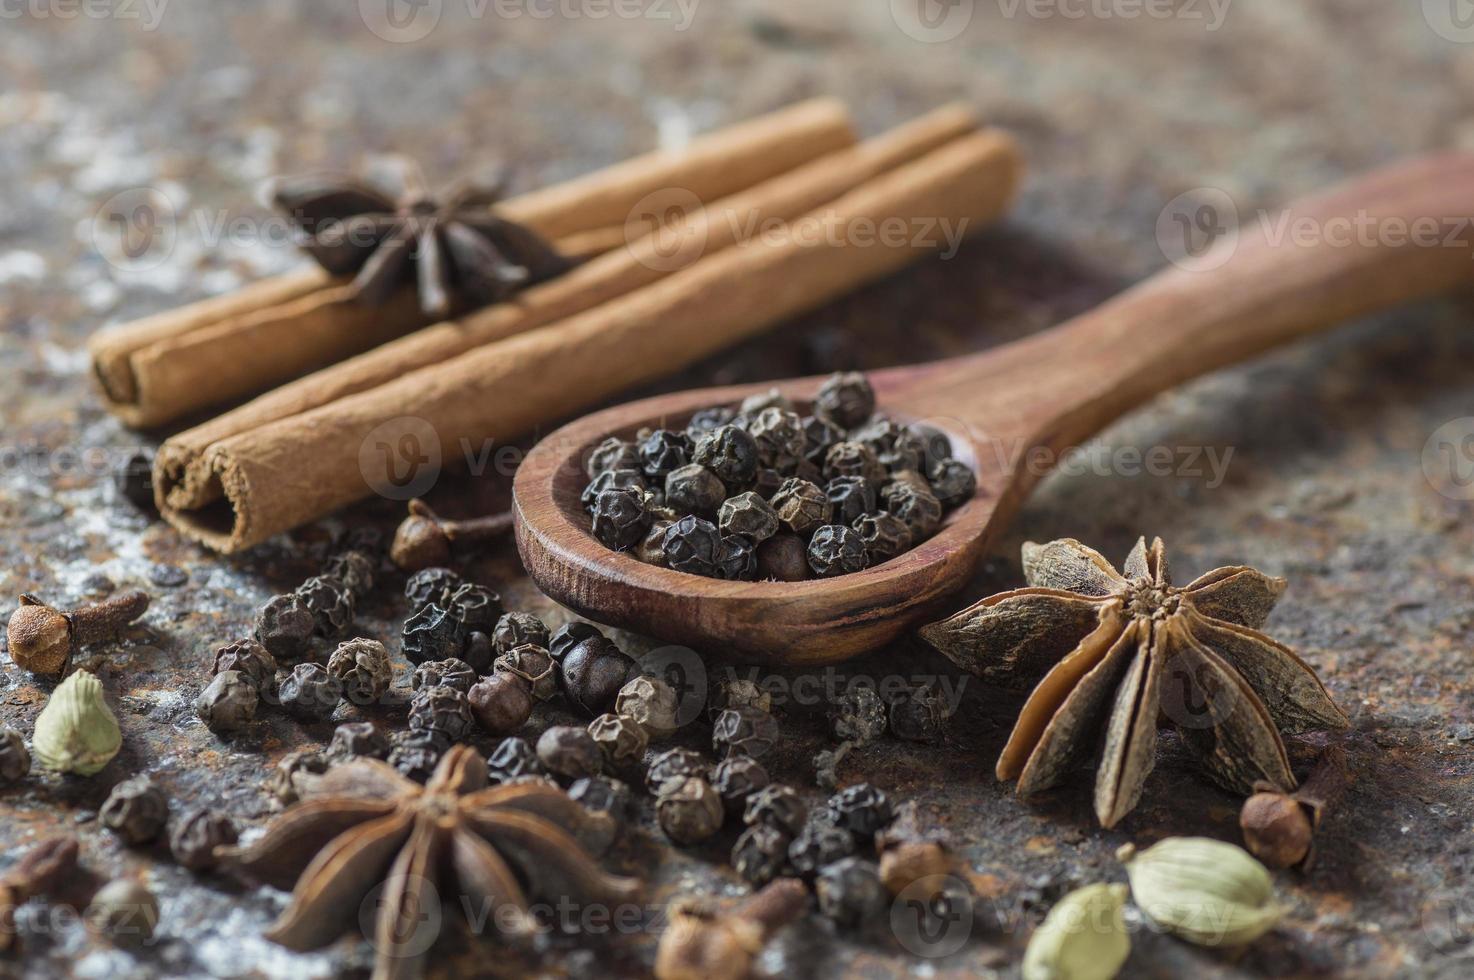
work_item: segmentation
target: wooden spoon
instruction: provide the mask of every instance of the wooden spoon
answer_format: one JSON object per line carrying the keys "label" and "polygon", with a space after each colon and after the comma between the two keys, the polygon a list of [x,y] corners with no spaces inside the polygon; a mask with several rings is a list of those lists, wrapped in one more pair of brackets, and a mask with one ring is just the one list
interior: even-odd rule
{"label": "wooden spoon", "polygon": [[[1439,292],[1471,280],[1470,216],[1474,214],[1474,155],[1443,155],[1396,165],[1246,223],[1238,235],[1222,236],[1206,254],[1158,273],[1091,311],[1053,329],[976,355],[870,373],[880,407],[899,420],[925,420],[950,435],[956,456],[974,467],[979,479],[974,499],[952,512],[938,534],[897,558],[856,574],[794,583],[721,581],[656,567],[607,549],[592,537],[579,497],[587,479],[581,465],[589,450],[610,433],[628,437],[642,426],[679,428],[699,408],[736,402],[774,386],[771,382],[679,392],[614,407],[572,422],[539,443],[520,466],[513,484],[517,543],[528,572],[543,592],[594,620],[716,653],[775,663],[818,664],[839,661],[891,641],[964,585],[995,534],[1006,525],[1043,471],[1026,460],[1053,460],[1133,407],[1174,385],[1352,317]],[[777,382],[776,387],[801,404],[814,395],[820,377]]]}

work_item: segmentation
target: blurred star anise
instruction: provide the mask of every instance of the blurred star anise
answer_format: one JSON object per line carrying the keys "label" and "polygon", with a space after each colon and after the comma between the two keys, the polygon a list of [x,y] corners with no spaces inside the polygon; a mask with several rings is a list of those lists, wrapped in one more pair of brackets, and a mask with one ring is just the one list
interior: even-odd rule
{"label": "blurred star anise", "polygon": [[1125,562],[1123,575],[1097,552],[1072,539],[1023,546],[1023,564],[1028,587],[988,597],[948,619],[922,628],[921,636],[963,668],[989,679],[1041,678],[1029,696],[995,768],[999,779],[1018,779],[1017,793],[1026,797],[1058,784],[1088,753],[1103,729],[1104,746],[1097,770],[1094,805],[1100,824],[1112,827],[1134,807],[1154,763],[1159,722],[1176,728],[1217,783],[1246,796],[1260,780],[1290,791],[1296,785],[1277,725],[1287,731],[1345,727],[1348,723],[1310,667],[1286,647],[1258,631],[1287,583],[1244,566],[1219,567],[1184,587],[1173,587],[1161,539],[1148,548],[1142,537]]}
{"label": "blurred star anise", "polygon": [[458,182],[437,199],[430,194],[420,169],[411,161],[395,156],[377,183],[316,176],[278,178],[271,188],[272,203],[307,234],[304,247],[329,273],[353,276],[353,298],[371,305],[381,305],[402,285],[417,280],[421,309],[430,316],[446,316],[457,306],[479,306],[501,301],[519,289],[562,272],[571,264],[533,230],[497,216],[491,206],[500,198],[501,186],[498,179],[476,178]]}
{"label": "blurred star anise", "polygon": [[300,803],[277,819],[261,838],[237,854],[237,866],[253,877],[283,888],[297,880],[289,906],[267,932],[266,937],[296,952],[324,947],[350,928],[378,889],[373,938],[376,980],[418,976],[430,943],[416,931],[441,920],[438,913],[459,906],[495,930],[506,930],[513,939],[532,932],[528,892],[543,898],[612,904],[632,899],[640,889],[638,880],[605,874],[580,842],[597,817],[552,784],[527,783],[489,788],[485,758],[469,746],[457,745],[448,751],[425,787],[410,781],[382,762],[362,757],[312,779]]}

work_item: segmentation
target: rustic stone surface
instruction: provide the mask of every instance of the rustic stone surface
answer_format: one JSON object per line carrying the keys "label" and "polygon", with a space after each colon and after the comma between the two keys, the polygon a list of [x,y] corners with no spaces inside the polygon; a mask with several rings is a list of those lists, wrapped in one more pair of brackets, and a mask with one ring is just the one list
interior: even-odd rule
{"label": "rustic stone surface", "polygon": [[[147,870],[163,909],[156,943],[131,964],[75,927],[27,929],[23,974],[51,976],[81,958],[88,972],[324,976],[368,968],[367,946],[344,942],[313,956],[292,955],[258,938],[282,897],[176,867],[163,850],[126,851],[94,815],[114,782],[146,770],[183,810],[218,805],[252,829],[271,816],[262,763],[331,736],[332,723],[301,725],[272,710],[251,731],[224,742],[191,717],[215,645],[244,636],[257,603],[298,583],[362,527],[390,535],[402,505],[372,501],[226,563],[196,549],[114,493],[109,468],[159,436],[129,433],[103,412],[90,387],[83,341],[99,324],[154,312],[294,264],[291,248],[259,241],[255,184],[273,172],[347,166],[369,151],[412,150],[435,176],[498,152],[517,163],[517,183],[532,187],[814,93],[842,94],[869,132],[956,97],[1020,135],[1032,173],[1014,217],[946,261],[932,261],[664,383],[660,390],[939,357],[1022,336],[1093,304],[1164,261],[1153,234],[1164,203],[1202,185],[1226,190],[1243,214],[1407,153],[1474,144],[1474,46],[1440,37],[1427,4],[1234,0],[1216,29],[1210,3],[1178,4],[1173,18],[1105,16],[1154,4],[956,2],[972,23],[954,40],[924,44],[900,29],[888,2],[647,2],[639,19],[592,16],[604,3],[469,4],[448,0],[420,5],[441,18],[423,39],[394,44],[365,29],[363,4],[39,4],[5,20],[0,43],[0,365],[0,593],[32,590],[59,604],[153,582],[157,600],[98,665],[126,735],[122,754],[96,779],[34,776],[0,793],[0,863],[59,822],[83,834],[83,863],[101,878]],[[1074,535],[1119,560],[1141,532],[1170,541],[1179,578],[1240,560],[1291,580],[1269,627],[1316,666],[1355,724],[1347,749],[1357,778],[1324,826],[1314,871],[1276,876],[1291,909],[1284,926],[1232,960],[1140,931],[1128,970],[1141,976],[1464,975],[1471,969],[1474,769],[1469,652],[1474,635],[1474,508],[1438,493],[1423,476],[1419,456],[1433,430],[1472,411],[1474,351],[1468,295],[1381,316],[1170,393],[1107,432],[1102,451],[1161,445],[1232,451],[1225,477],[1091,472],[1049,478],[960,602],[1020,584],[1019,543]],[[917,796],[959,840],[979,899],[969,944],[933,966],[956,976],[1007,969],[1022,954],[1024,931],[1071,885],[1120,875],[1110,854],[1120,843],[1194,832],[1234,839],[1238,801],[1210,787],[1169,743],[1136,811],[1113,832],[1098,831],[1088,810],[1088,782],[1029,808],[990,775],[1021,698],[965,682],[940,657],[911,642],[816,676],[777,675],[801,693],[855,676],[940,675],[964,693],[942,751],[884,739],[841,761],[841,783],[869,780],[898,800]],[[680,853],[654,833],[628,835],[611,856],[618,870],[654,871],[658,899],[695,888],[736,893],[736,876],[720,865],[734,829]],[[889,936],[861,945],[814,928],[780,940],[775,967],[791,975],[899,975],[920,962]],[[630,936],[550,937],[545,963],[575,975],[647,972],[656,934],[648,927]],[[93,221],[117,193],[126,206],[148,185],[175,203],[177,217],[131,261]],[[788,737],[769,771],[817,799],[809,758],[828,743],[822,704],[775,703]],[[564,619],[525,581],[509,543],[466,568],[520,609]],[[456,517],[505,506],[507,479],[444,480],[430,500]],[[18,672],[0,657],[3,720],[28,732],[50,686]],[[354,630],[397,647],[401,577],[386,571]],[[575,720],[552,704],[538,709],[532,729]],[[444,963],[477,953],[473,940],[449,937]],[[681,741],[699,748],[707,734],[699,723]],[[1291,748],[1302,772],[1312,746]],[[400,727],[403,709],[373,715]]]}

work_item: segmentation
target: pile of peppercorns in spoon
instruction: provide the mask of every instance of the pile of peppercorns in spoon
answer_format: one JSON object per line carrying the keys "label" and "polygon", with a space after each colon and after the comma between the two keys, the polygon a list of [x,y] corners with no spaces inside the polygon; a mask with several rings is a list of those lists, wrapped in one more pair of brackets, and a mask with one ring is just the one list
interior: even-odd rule
{"label": "pile of peppercorns in spoon", "polygon": [[847,373],[832,375],[820,386],[810,415],[800,416],[791,402],[775,390],[746,399],[738,408],[716,407],[697,412],[685,429],[641,430],[632,441],[611,436],[591,451],[585,469],[591,479],[580,498],[591,515],[591,533],[608,548],[630,553],[642,561],[680,571],[723,579],[795,581],[853,573],[894,558],[937,532],[945,510],[962,505],[976,492],[976,474],[953,456],[945,434],[925,425],[900,426],[875,410],[875,394],[863,374]]}

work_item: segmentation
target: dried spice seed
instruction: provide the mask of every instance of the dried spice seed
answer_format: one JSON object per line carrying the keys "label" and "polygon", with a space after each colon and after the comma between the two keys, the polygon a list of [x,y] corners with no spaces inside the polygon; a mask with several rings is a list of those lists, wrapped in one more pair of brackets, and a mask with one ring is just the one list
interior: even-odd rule
{"label": "dried spice seed", "polygon": [[576,780],[568,790],[568,796],[592,812],[607,814],[621,825],[633,810],[633,796],[628,785],[622,781],[604,776],[592,776]]}
{"label": "dried spice seed", "polygon": [[947,460],[936,463],[927,474],[934,494],[945,508],[955,508],[965,503],[975,494],[977,487],[976,476],[966,464],[956,460]]}
{"label": "dried spice seed", "polygon": [[885,733],[887,722],[886,708],[874,688],[863,684],[848,686],[835,700],[831,720],[831,728],[836,738],[862,745],[872,742]]}
{"label": "dried spice seed", "polygon": [[846,431],[861,425],[875,412],[876,398],[873,389],[864,374],[857,372],[847,372],[833,374],[821,384],[815,399],[815,412]]}
{"label": "dried spice seed", "polygon": [[329,756],[314,747],[300,749],[290,752],[279,761],[268,776],[265,785],[266,790],[281,803],[290,804],[299,798],[301,789],[310,783],[311,777],[326,772],[331,763]]}
{"label": "dried spice seed", "polygon": [[726,489],[721,481],[713,472],[698,464],[690,464],[672,471],[665,477],[664,492],[666,504],[677,513],[682,515],[715,516],[726,495]]}
{"label": "dried spice seed", "polygon": [[527,740],[519,737],[511,737],[503,740],[487,759],[488,776],[492,783],[508,783],[524,777],[545,775],[546,771],[539,760],[535,749]]}
{"label": "dried spice seed", "polygon": [[1322,752],[1306,781],[1292,793],[1286,793],[1268,784],[1257,785],[1255,794],[1244,802],[1240,815],[1240,825],[1247,849],[1264,864],[1272,868],[1309,867],[1314,861],[1315,833],[1326,811],[1344,792],[1351,782],[1345,750],[1333,743]]}
{"label": "dried spice seed", "polygon": [[1058,783],[1086,751],[1096,732],[1105,730],[1104,758],[1097,771],[1095,809],[1102,826],[1113,826],[1133,808],[1154,762],[1159,717],[1176,724],[1184,744],[1196,752],[1212,779],[1246,796],[1260,780],[1289,791],[1295,783],[1278,729],[1343,728],[1349,723],[1306,663],[1258,630],[1286,584],[1247,567],[1220,567],[1184,587],[1173,587],[1162,542],[1140,539],[1119,573],[1103,556],[1072,539],[1024,546],[1024,572],[1030,587],[987,598],[949,619],[923,628],[922,637],[960,666],[982,676],[999,671],[1033,677],[1048,671],[1028,699],[996,767],[999,779],[1018,779],[1018,794],[1028,797]]}
{"label": "dried spice seed", "polygon": [[550,646],[551,638],[546,624],[539,618],[531,614],[518,612],[504,614],[498,621],[492,635],[497,655],[501,656],[518,647],[530,645],[546,648]]}
{"label": "dried spice seed", "polygon": [[692,461],[713,473],[725,486],[733,488],[747,486],[754,481],[759,465],[759,453],[757,443],[749,433],[740,427],[728,424],[715,429],[700,438],[693,452]]}
{"label": "dried spice seed", "polygon": [[865,514],[851,525],[863,542],[872,565],[878,565],[903,553],[911,547],[911,532],[908,526],[898,518],[887,513]]}
{"label": "dried spice seed", "polygon": [[389,740],[371,721],[343,723],[337,726],[328,747],[328,755],[337,760],[346,760],[359,757],[385,759],[390,752],[391,744]]}
{"label": "dried spice seed", "polygon": [[755,887],[761,887],[784,873],[787,865],[788,852],[792,837],[780,829],[766,824],[756,824],[745,829],[735,842],[730,857],[732,866],[744,880]]}
{"label": "dried spice seed", "polygon": [[142,884],[129,879],[119,879],[107,883],[95,893],[84,912],[83,917],[89,929],[121,948],[136,948],[145,944],[152,937],[159,918],[159,906],[152,892]]}
{"label": "dried spice seed", "polygon": [[889,474],[917,471],[927,466],[927,445],[924,438],[908,429],[897,430],[890,444],[884,447],[875,447],[881,468]]}
{"label": "dried spice seed", "polygon": [[889,493],[884,499],[887,511],[905,524],[911,531],[913,543],[919,543],[933,535],[941,523],[943,512],[942,505],[929,489],[920,487],[910,483],[897,481],[886,486]]}
{"label": "dried spice seed", "polygon": [[648,745],[649,737],[645,730],[630,718],[612,713],[606,713],[596,718],[588,725],[588,732],[604,754],[606,760],[615,767],[624,767],[638,763],[643,757]]}
{"label": "dried spice seed", "polygon": [[856,857],[846,857],[819,870],[814,887],[820,913],[845,928],[861,928],[879,919],[891,905],[891,896],[881,881],[875,862]]}
{"label": "dried spice seed", "polygon": [[844,429],[836,425],[821,415],[813,415],[802,418],[800,425],[805,439],[803,459],[821,468],[830,447],[845,440],[846,434]]}
{"label": "dried spice seed", "polygon": [[217,647],[214,656],[212,674],[217,675],[226,671],[239,671],[258,692],[270,693],[274,687],[277,665],[275,659],[265,647],[253,639],[243,639]]}
{"label": "dried spice seed", "polygon": [[169,810],[167,796],[146,776],[139,775],[115,785],[99,811],[99,819],[103,826],[115,832],[129,845],[137,846],[149,843],[159,838],[166,826]]}
{"label": "dried spice seed", "polygon": [[782,525],[805,541],[820,527],[830,523],[833,512],[832,505],[823,490],[813,482],[799,479],[787,479],[774,494],[771,502]]}
{"label": "dried spice seed", "polygon": [[533,697],[540,701],[551,700],[558,691],[558,676],[557,665],[546,648],[530,643],[515,647],[494,662],[494,671],[511,673],[528,682]]}
{"label": "dried spice seed", "polygon": [[674,570],[711,577],[715,575],[721,555],[721,539],[718,529],[708,521],[697,517],[685,517],[667,529],[663,543],[663,549],[668,567]]}
{"label": "dried spice seed", "polygon": [[696,777],[686,777],[672,784],[667,784],[657,798],[655,806],[657,819],[661,828],[670,839],[680,844],[692,844],[708,839],[720,829],[724,819],[724,812],[719,794],[704,780]]}
{"label": "dried spice seed", "polygon": [[584,640],[595,639],[605,639],[602,633],[595,625],[581,621],[570,621],[557,629],[544,644],[555,660],[561,661],[567,653]]}
{"label": "dried spice seed", "polygon": [[721,538],[721,549],[717,564],[717,577],[728,581],[754,581],[757,575],[757,564],[755,548],[746,538],[738,535],[731,535]]}
{"label": "dried spice seed", "polygon": [[442,567],[430,567],[421,569],[410,576],[406,582],[404,594],[412,609],[417,609],[427,605],[436,605],[443,608],[448,605],[450,597],[463,582],[462,577],[450,569]]}
{"label": "dried spice seed", "polygon": [[847,831],[823,820],[811,819],[791,842],[787,853],[789,865],[794,873],[807,879],[812,879],[820,869],[853,854],[856,848],[855,838]]}
{"label": "dried spice seed", "polygon": [[1130,954],[1130,942],[1121,911],[1129,892],[1125,885],[1092,884],[1072,891],[1059,901],[1031,937],[1022,964],[1022,980],[1110,980],[1118,974]]}
{"label": "dried spice seed", "polygon": [[393,668],[387,651],[383,644],[375,640],[360,637],[341,643],[330,657],[327,666],[328,672],[340,681],[344,698],[355,705],[362,706],[378,703],[388,691],[393,679]]}
{"label": "dried spice seed", "polygon": [[899,738],[909,741],[928,743],[940,739],[947,717],[947,707],[941,695],[932,685],[921,685],[909,691],[890,704],[888,712],[891,732]]}
{"label": "dried spice seed", "polygon": [[594,535],[605,547],[618,551],[631,547],[644,538],[652,520],[644,505],[642,491],[627,489],[611,489],[602,491],[596,497],[592,511],[592,530]]}
{"label": "dried spice seed", "polygon": [[807,560],[807,549],[803,540],[796,535],[783,531],[762,543],[756,550],[757,570],[757,579],[789,582],[806,580],[811,575]]}
{"label": "dried spice seed", "polygon": [[641,469],[624,469],[604,470],[595,475],[586,486],[581,495],[581,502],[586,511],[592,509],[600,492],[612,489],[627,489],[643,491],[648,490],[649,486]]}
{"label": "dried spice seed", "polygon": [[483,730],[492,735],[509,735],[518,730],[526,723],[532,712],[533,700],[531,683],[519,676],[506,672],[497,672],[478,681],[467,692],[468,702],[474,717]]}
{"label": "dried spice seed", "polygon": [[603,471],[625,469],[638,469],[641,465],[637,447],[633,442],[610,436],[589,452],[585,467],[585,473],[591,479]]}
{"label": "dried spice seed", "polygon": [[550,727],[540,737],[536,745],[537,758],[544,768],[556,775],[569,779],[577,779],[597,774],[601,770],[603,756],[600,746],[588,729],[575,726],[564,725]]}
{"label": "dried spice seed", "polygon": [[687,425],[686,434],[696,440],[705,434],[727,425],[731,424],[737,413],[731,408],[719,406],[696,411]]}
{"label": "dried spice seed", "polygon": [[463,582],[448,593],[445,606],[462,624],[467,632],[474,631],[489,633],[493,630],[503,613],[501,598],[497,592],[476,583]]}
{"label": "dried spice seed", "polygon": [[849,528],[838,524],[823,526],[816,531],[808,546],[807,557],[811,569],[820,577],[829,577],[857,572],[868,567],[868,558],[863,541],[858,534]]}
{"label": "dried spice seed", "polygon": [[777,533],[779,529],[779,519],[771,504],[750,490],[729,498],[722,503],[718,512],[718,525],[723,536],[739,535],[754,544],[759,544]]}
{"label": "dried spice seed", "polygon": [[403,624],[401,647],[405,656],[411,663],[420,664],[429,661],[437,661],[459,656],[463,651],[465,643],[465,630],[460,620],[446,608],[433,604],[421,607],[409,616]]}
{"label": "dried spice seed", "polygon": [[11,785],[26,777],[31,770],[32,760],[21,734],[13,728],[6,726],[0,729],[0,787]]}
{"label": "dried spice seed", "polygon": [[403,776],[417,783],[424,783],[432,776],[447,748],[447,744],[435,733],[423,730],[406,730],[393,733],[390,737],[391,748],[386,760],[387,765]]}
{"label": "dried spice seed", "polygon": [[411,676],[411,687],[413,691],[440,686],[450,687],[466,694],[477,681],[479,676],[466,661],[456,658],[449,658],[441,661],[428,661],[417,666]]}
{"label": "dried spice seed", "polygon": [[674,733],[679,726],[678,715],[678,697],[671,685],[662,679],[644,675],[629,680],[619,691],[614,702],[614,712],[629,719],[642,728],[651,737],[663,737]]}
{"label": "dried spice seed", "polygon": [[713,721],[725,710],[749,707],[770,713],[772,706],[771,694],[749,679],[737,677],[724,678],[714,686],[708,698],[708,711]]}
{"label": "dried spice seed", "polygon": [[737,707],[723,710],[717,717],[713,726],[713,748],[724,755],[745,755],[758,758],[768,754],[780,736],[778,723],[770,713],[754,707]]}
{"label": "dried spice seed", "polygon": [[122,738],[118,721],[108,705],[99,678],[85,670],[76,670],[56,687],[35,722],[32,745],[36,760],[43,768],[58,772],[90,776],[102,770],[120,751]]}
{"label": "dried spice seed", "polygon": [[343,695],[343,683],[322,665],[315,663],[303,663],[297,665],[288,677],[281,682],[279,688],[279,702],[283,709],[295,717],[308,721],[323,721],[332,715]]}
{"label": "dried spice seed", "polygon": [[452,687],[440,686],[420,689],[410,702],[408,723],[411,730],[426,732],[448,743],[462,742],[470,737],[476,723],[465,693]]}
{"label": "dried spice seed", "polygon": [[362,599],[372,592],[375,581],[376,562],[361,551],[349,549],[334,556],[326,562],[322,571],[322,576],[340,581],[353,593],[356,599]]}
{"label": "dried spice seed", "polygon": [[1116,855],[1125,866],[1131,886],[1132,899],[1152,924],[1194,944],[1211,947],[1244,945],[1277,925],[1285,909],[1275,901],[1272,877],[1262,864],[1236,845],[1208,838],[1170,837],[1140,852],[1128,843]]}
{"label": "dried spice seed", "polygon": [[721,761],[712,769],[709,781],[721,797],[725,805],[733,812],[741,812],[748,797],[771,784],[766,768],[755,758],[745,755],[733,755]]}
{"label": "dried spice seed", "polygon": [[194,702],[195,714],[215,733],[228,733],[238,731],[248,726],[254,719],[260,696],[257,688],[241,671],[227,670],[215,675]]}
{"label": "dried spice seed", "polygon": [[705,780],[710,772],[711,767],[709,762],[697,752],[684,748],[673,748],[656,756],[651,762],[647,770],[645,780],[647,789],[651,794],[659,796],[668,786],[673,786],[680,781],[689,777]]}
{"label": "dried spice seed", "polygon": [[847,788],[832,796],[825,807],[837,825],[863,840],[870,840],[892,820],[893,812],[889,799],[884,793],[868,783],[862,783]]}
{"label": "dried spice seed", "polygon": [[844,441],[833,445],[826,452],[821,472],[832,482],[842,478],[849,478],[863,481],[872,488],[884,480],[885,472],[872,448],[864,442]]}
{"label": "dried spice seed", "polygon": [[63,672],[76,649],[88,644],[111,638],[145,612],[150,602],[149,594],[137,590],[131,590],[107,599],[65,611],[46,605],[33,595],[21,594],[18,607],[7,622],[7,649],[18,666],[34,673],[56,676]]}
{"label": "dried spice seed", "polygon": [[771,784],[748,797],[743,814],[743,822],[749,826],[764,824],[777,828],[791,837],[800,832],[806,821],[808,809],[796,792],[784,784]]}
{"label": "dried spice seed", "polygon": [[315,618],[302,597],[295,594],[286,594],[273,597],[262,606],[256,615],[253,636],[276,660],[284,664],[294,663],[310,653],[312,637],[315,630]]}
{"label": "dried spice seed", "polygon": [[875,490],[870,481],[860,476],[840,475],[830,480],[825,487],[825,494],[830,506],[833,523],[851,526],[866,515],[875,511],[877,504]]}
{"label": "dried spice seed", "polygon": [[171,853],[178,864],[192,871],[203,871],[215,868],[221,861],[216,849],[237,843],[238,832],[233,821],[223,813],[207,809],[196,809],[183,817],[171,832],[169,841]]}
{"label": "dried spice seed", "polygon": [[641,468],[647,477],[654,479],[663,478],[669,473],[688,464],[692,451],[691,442],[684,432],[665,429],[656,429],[639,442],[638,451]]}
{"label": "dried spice seed", "polygon": [[775,405],[754,413],[746,429],[757,445],[760,461],[769,466],[774,466],[782,459],[795,459],[802,456],[805,444],[804,434],[799,418],[794,412]]}
{"label": "dried spice seed", "polygon": [[610,710],[619,691],[629,679],[639,674],[639,664],[602,636],[582,641],[563,657],[558,675],[561,688],[565,697],[582,712],[591,718]]}
{"label": "dried spice seed", "polygon": [[356,602],[353,592],[340,580],[317,575],[303,582],[296,592],[314,618],[314,631],[319,635],[328,638],[336,637],[346,631],[353,621]]}

